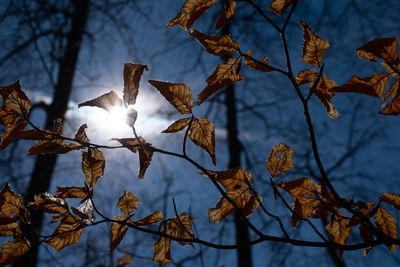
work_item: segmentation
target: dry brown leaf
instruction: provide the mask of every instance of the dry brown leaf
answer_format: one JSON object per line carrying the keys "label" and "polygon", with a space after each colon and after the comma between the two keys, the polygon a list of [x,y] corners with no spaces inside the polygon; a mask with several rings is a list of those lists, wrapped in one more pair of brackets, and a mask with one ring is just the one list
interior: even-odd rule
{"label": "dry brown leaf", "polygon": [[302,60],[306,63],[311,64],[318,67],[322,64],[322,56],[325,51],[329,48],[329,42],[321,38],[312,31],[306,22],[299,20],[299,22],[303,29],[303,40],[304,38],[303,49]]}
{"label": "dry brown leaf", "polygon": [[[22,236],[22,233],[17,223],[13,222],[14,223],[5,224],[1,224],[0,227],[0,236],[9,236],[18,237]],[[16,216],[15,217],[18,221],[18,217]]]}
{"label": "dry brown leaf", "polygon": [[0,265],[3,266],[14,262],[19,258],[29,251],[29,246],[30,242],[27,240],[18,240],[14,241],[7,241],[3,244],[0,255]]}
{"label": "dry brown leaf", "polygon": [[34,145],[30,147],[29,152],[28,150],[28,155],[33,155],[51,153],[60,154],[64,154],[74,150],[78,150],[82,148],[82,146],[72,143],[67,144],[50,141],[44,140],[46,141],[40,141]]}
{"label": "dry brown leaf", "polygon": [[74,139],[78,140],[78,141],[86,143],[90,143],[90,141],[86,134],[85,129],[87,129],[87,125],[85,124],[83,124],[83,126],[82,124],[75,135]]}
{"label": "dry brown leaf", "polygon": [[386,73],[378,74],[374,73],[371,77],[361,78],[353,74],[350,80],[340,87],[336,87],[332,89],[333,92],[356,93],[363,94],[371,96],[380,98],[382,95],[385,88],[387,87],[390,75]]}
{"label": "dry brown leaf", "polygon": [[0,105],[0,124],[4,125],[5,129],[1,136],[0,151],[6,148],[7,146],[18,138],[18,134],[24,129],[28,122],[25,118],[29,113],[31,106],[30,101],[20,87],[19,80],[13,84],[9,86],[0,86],[0,94],[3,100],[3,105]]}
{"label": "dry brown leaf", "polygon": [[159,266],[163,266],[174,261],[171,259],[170,248],[171,240],[167,238],[163,237],[160,237],[157,242],[153,245],[154,253],[152,260],[153,261],[157,261],[159,262]]}
{"label": "dry brown leaf", "polygon": [[393,38],[386,38],[376,39],[365,44],[356,50],[357,55],[361,58],[376,62],[376,58],[380,58],[384,60],[388,64],[399,64],[399,54],[397,49],[398,41],[398,37]]}
{"label": "dry brown leaf", "polygon": [[159,211],[156,211],[148,215],[143,218],[136,221],[133,223],[137,226],[144,226],[152,224],[160,221],[164,219],[164,218],[163,214]]}
{"label": "dry brown leaf", "polygon": [[132,256],[130,254],[126,253],[125,254],[122,258],[118,258],[117,261],[117,267],[120,267],[131,264],[133,263],[132,258]]}
{"label": "dry brown leaf", "polygon": [[203,102],[209,97],[215,93],[219,90],[227,86],[244,79],[239,73],[240,69],[240,57],[238,58],[229,58],[227,62],[223,64],[219,64],[216,69],[212,74],[212,75],[208,77],[206,81],[207,85],[201,92],[197,97],[198,101],[197,105],[199,105]]}
{"label": "dry brown leaf", "polygon": [[350,235],[352,227],[348,227],[349,219],[345,214],[340,212],[336,212],[328,223],[325,228],[331,238],[334,242],[338,244],[345,245]]}
{"label": "dry brown leaf", "polygon": [[232,169],[225,171],[208,171],[210,174],[226,188],[226,191],[233,191],[233,190],[246,185],[251,186],[252,184],[252,175],[250,171],[246,172],[244,168],[234,168],[236,169]]}
{"label": "dry brown leaf", "polygon": [[122,107],[123,102],[122,101],[120,97],[112,90],[111,91],[98,97],[80,104],[79,103],[78,108],[85,106],[92,106],[102,108],[108,111],[109,112],[115,107]]}
{"label": "dry brown leaf", "polygon": [[379,197],[380,200],[390,204],[397,209],[399,209],[400,211],[400,196],[394,193],[389,193],[387,192],[385,193]]}
{"label": "dry brown leaf", "polygon": [[57,190],[55,196],[57,198],[61,198],[63,199],[68,198],[83,198],[87,196],[89,192],[87,190],[85,187],[58,187],[57,185]]}
{"label": "dry brown leaf", "polygon": [[[394,216],[388,212],[382,207],[380,206],[377,210],[373,217],[375,221],[377,228],[389,236],[395,239],[398,239],[397,221],[395,216]],[[387,246],[390,252],[394,252],[396,249],[398,245],[389,245]]]}
{"label": "dry brown leaf", "polygon": [[18,215],[16,216],[12,216],[14,217],[7,216],[3,214],[1,214],[0,217],[0,225],[4,225],[13,223],[18,221],[19,220],[19,216]]}
{"label": "dry brown leaf", "polygon": [[153,86],[164,96],[167,101],[171,104],[182,114],[186,114],[192,112],[193,105],[192,92],[187,84],[178,84],[158,81],[152,80],[147,81]]}
{"label": "dry brown leaf", "polygon": [[96,148],[91,148],[90,147],[89,152],[82,152],[82,169],[85,175],[86,182],[90,189],[91,188],[92,188],[100,177],[104,175],[105,162],[105,158],[101,150],[100,150]]}
{"label": "dry brown leaf", "polygon": [[313,180],[312,179],[304,177],[293,181],[287,182],[282,181],[276,186],[285,190],[295,199],[297,198],[301,198],[305,196],[315,196],[316,191],[317,193],[317,188],[314,184]]}
{"label": "dry brown leaf", "polygon": [[293,149],[289,147],[285,144],[284,143],[280,143],[280,144],[274,146],[268,158],[267,159],[267,169],[269,170],[271,177],[278,177],[284,174],[288,171],[292,169],[294,167],[293,162]]}
{"label": "dry brown leaf", "polygon": [[0,193],[0,211],[6,216],[11,218],[11,214],[20,215],[20,217],[28,218],[28,212],[22,202],[22,197],[19,195],[14,193],[11,189],[7,181],[6,183],[3,187]]}
{"label": "dry brown leaf", "polygon": [[[363,225],[361,225],[359,226],[360,236],[365,243],[370,242],[372,242],[374,239],[374,237],[370,227]],[[366,256],[372,248],[373,247],[368,247],[364,249],[363,256]]]}
{"label": "dry brown leaf", "polygon": [[282,15],[286,10],[292,2],[292,0],[273,0],[273,1],[268,7],[269,9],[279,15]]}
{"label": "dry brown leaf", "polygon": [[230,35],[218,36],[207,35],[200,32],[194,29],[190,29],[189,34],[196,38],[204,47],[208,53],[213,54],[218,56],[223,54],[232,53],[236,52],[240,47],[238,43],[231,39]]}
{"label": "dry brown leaf", "polygon": [[190,129],[189,138],[197,145],[201,147],[207,151],[211,157],[214,165],[216,164],[215,151],[215,141],[214,124],[206,119],[204,118],[195,118],[192,122]]}
{"label": "dry brown leaf", "polygon": [[269,65],[268,67],[268,62],[269,58],[268,57],[264,57],[261,62],[261,63],[252,59],[252,57],[251,50],[248,50],[245,55],[244,57],[245,59],[245,64],[250,67],[258,70],[264,72],[270,72],[274,70]]}
{"label": "dry brown leaf", "polygon": [[53,233],[51,238],[45,241],[49,245],[58,251],[61,251],[65,247],[79,242],[81,235],[84,230],[81,223],[79,223],[79,218],[75,218],[70,215],[63,220]]}
{"label": "dry brown leaf", "polygon": [[188,30],[195,21],[211,6],[215,4],[219,0],[186,0],[179,13],[170,21],[167,24],[168,27],[173,27],[171,26],[177,25],[181,26],[184,30]]}
{"label": "dry brown leaf", "polygon": [[87,198],[80,204],[78,208],[73,207],[71,208],[72,210],[77,216],[80,222],[82,222],[87,225],[91,225],[96,217],[94,211],[94,209],[92,201],[90,198]]}
{"label": "dry brown leaf", "polygon": [[224,2],[224,6],[216,25],[215,29],[219,29],[223,27],[225,25],[229,18],[233,16],[236,12],[236,2],[233,0],[227,0],[225,1]]}
{"label": "dry brown leaf", "polygon": [[29,202],[29,207],[33,208],[37,210],[49,213],[56,214],[68,214],[68,207],[67,203],[64,199],[56,197],[48,193],[42,193],[44,194],[36,195],[34,197],[34,202]]}
{"label": "dry brown leaf", "polygon": [[134,64],[130,62],[125,62],[124,67],[123,75],[124,79],[124,86],[123,99],[126,106],[135,104],[138,93],[139,85],[141,76],[142,76],[144,70],[145,70],[149,71],[147,65],[135,64]]}
{"label": "dry brown leaf", "polygon": [[127,215],[131,214],[131,213],[139,207],[140,199],[134,194],[125,189],[124,192],[124,193],[119,199],[117,205],[118,208],[120,208],[121,212],[125,213]]}
{"label": "dry brown leaf", "polygon": [[[126,233],[128,229],[128,227],[129,226],[114,222],[111,224],[110,233],[110,237],[111,235],[110,241],[111,239],[110,248],[110,253],[112,253],[122,240]],[[128,215],[119,215],[114,217],[113,216],[113,220],[123,221],[127,219],[128,217]]]}
{"label": "dry brown leaf", "polygon": [[169,126],[166,130],[162,131],[162,133],[171,133],[180,131],[186,127],[190,122],[191,119],[189,118],[182,118],[184,119],[180,119]]}
{"label": "dry brown leaf", "polygon": [[[390,89],[383,94],[383,101],[382,105],[383,111],[379,111],[380,114],[389,115],[396,115],[400,114],[400,79],[397,79],[396,81],[391,84]],[[391,97],[391,101],[386,105],[386,102],[389,97]]]}
{"label": "dry brown leaf", "polygon": [[320,201],[318,199],[305,197],[300,197],[295,199],[294,206],[294,210],[293,208],[294,213],[291,216],[291,222],[292,228],[296,228],[296,226],[297,222],[310,217],[313,215],[315,209],[318,205]]}

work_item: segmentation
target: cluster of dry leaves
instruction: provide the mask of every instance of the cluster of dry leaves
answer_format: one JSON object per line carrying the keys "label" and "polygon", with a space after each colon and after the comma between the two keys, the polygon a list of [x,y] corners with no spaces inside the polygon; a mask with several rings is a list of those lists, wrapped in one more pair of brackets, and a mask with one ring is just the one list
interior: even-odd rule
{"label": "cluster of dry leaves", "polygon": [[[42,241],[58,251],[67,246],[78,242],[85,227],[96,224],[96,214],[112,222],[110,232],[110,252],[114,251],[125,235],[129,228],[139,229],[144,226],[159,223],[159,239],[154,245],[154,260],[164,265],[172,261],[170,250],[171,239],[183,245],[191,243],[195,238],[192,226],[193,219],[184,213],[173,218],[165,218],[158,210],[141,219],[131,220],[140,201],[137,196],[126,190],[118,201],[117,206],[122,214],[107,218],[97,209],[93,200],[93,189],[99,178],[103,176],[106,160],[98,146],[91,143],[85,132],[86,124],[80,127],[73,138],[63,137],[61,120],[56,120],[53,129],[41,129],[30,122],[28,116],[31,106],[18,81],[11,85],[0,87],[0,94],[4,102],[0,107],[0,122],[5,128],[0,146],[1,151],[16,139],[35,140],[39,141],[29,149],[28,155],[47,153],[63,154],[75,150],[82,150],[82,168],[85,178],[83,185],[74,187],[58,187],[54,195],[45,192],[36,196],[34,202],[25,204],[20,196],[14,193],[6,182],[0,194],[0,235],[13,238],[3,244],[0,255],[0,265],[10,264],[27,252],[33,244],[21,229],[30,226],[29,209],[35,209],[52,215],[51,223],[59,223],[54,232],[48,236],[41,235]],[[398,38],[376,39],[358,48],[356,52],[360,58],[375,62],[379,59],[386,72],[363,78],[353,75],[348,82],[340,86],[323,74],[323,54],[329,47],[329,42],[316,35],[305,21],[300,21],[304,39],[302,61],[317,67],[300,71],[296,76],[270,65],[266,56],[260,61],[252,57],[251,50],[244,53],[240,50],[240,45],[228,35],[220,36],[207,35],[190,27],[210,7],[218,0],[187,0],[175,18],[168,22],[167,26],[179,25],[200,42],[208,53],[218,56],[225,54],[237,54],[218,66],[206,80],[207,86],[196,96],[198,106],[223,88],[244,79],[240,72],[242,61],[248,66],[262,72],[278,71],[289,76],[297,90],[301,85],[309,84],[309,97],[314,94],[323,104],[329,117],[336,118],[339,114],[330,99],[337,93],[359,93],[384,99],[381,114],[394,115],[400,114],[400,60],[397,48]],[[379,203],[367,203],[351,199],[339,199],[323,185],[315,183],[312,179],[305,177],[288,182],[282,181],[276,186],[272,179],[280,177],[293,168],[293,149],[281,143],[273,147],[267,161],[267,166],[276,195],[280,195],[279,189],[285,190],[293,199],[291,224],[294,229],[299,221],[330,216],[330,220],[326,227],[332,242],[339,245],[345,245],[353,227],[358,226],[361,238],[367,243],[373,241],[375,237],[388,237],[398,241],[397,220],[381,204],[386,203],[400,210],[400,196],[392,193],[385,193],[379,197]],[[110,111],[115,106],[125,107],[127,113],[127,124],[132,127],[134,136],[130,138],[112,139],[133,152],[139,154],[140,167],[138,178],[143,178],[155,152],[164,152],[146,142],[144,138],[136,135],[135,124],[137,113],[132,107],[136,102],[141,76],[148,66],[139,64],[125,63],[123,74],[124,81],[123,100],[113,91],[78,105],[97,107]],[[186,116],[171,124],[163,133],[174,133],[186,129],[185,138],[189,135],[190,140],[209,154],[214,165],[216,165],[214,124],[205,118],[198,118],[193,115],[194,102],[189,85],[152,80],[148,80],[150,84],[181,114]],[[218,223],[237,210],[246,218],[262,204],[262,198],[252,186],[252,172],[239,168],[222,171],[202,170],[203,174],[222,186],[221,197],[213,208],[208,209],[209,221]],[[236,14],[236,1],[226,0],[215,29],[221,29],[232,15]],[[268,8],[281,16],[291,4],[291,0],[274,0]],[[81,199],[79,207],[69,207],[67,198]],[[118,265],[122,266],[132,261],[129,254],[118,260]],[[391,252],[398,246],[392,243],[387,245]],[[188,159],[185,148],[180,158]],[[394,80],[386,92],[391,76]],[[374,225],[368,219],[373,217]],[[29,124],[32,129],[25,129]],[[370,246],[364,253],[368,253]]]}

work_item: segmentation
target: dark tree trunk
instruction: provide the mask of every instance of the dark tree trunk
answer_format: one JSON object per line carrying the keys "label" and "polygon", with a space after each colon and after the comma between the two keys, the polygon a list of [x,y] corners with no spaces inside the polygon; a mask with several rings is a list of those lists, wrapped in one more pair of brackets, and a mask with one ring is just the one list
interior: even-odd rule
{"label": "dark tree trunk", "polygon": [[[57,83],[54,89],[53,100],[47,111],[47,115],[45,127],[50,130],[56,118],[63,118],[67,109],[80,47],[88,16],[90,0],[71,0],[74,7],[74,13],[72,18],[71,29],[67,37],[67,45],[65,49],[63,57],[59,60],[59,70]],[[35,194],[48,191],[57,159],[57,155],[53,154],[46,154],[37,156],[30,182],[25,198],[26,201],[33,201]],[[31,237],[32,249],[13,265],[15,266],[37,266],[38,254],[39,236],[34,234]],[[42,228],[43,213],[39,212],[31,211],[31,227],[38,231]]]}
{"label": "dark tree trunk", "polygon": [[[226,114],[227,124],[226,126],[228,138],[229,158],[229,169],[233,168],[240,167],[240,162],[242,146],[238,138],[237,119],[237,114],[235,93],[233,84],[225,89],[225,100]],[[238,213],[234,213],[234,217],[236,232],[236,243],[242,243],[249,242],[249,233],[248,228],[245,222],[243,221]],[[251,246],[241,246],[237,250],[238,267],[252,267]],[[222,30],[223,35],[230,34],[229,26],[225,24],[225,26]],[[222,56],[225,62],[229,59],[229,56]]]}

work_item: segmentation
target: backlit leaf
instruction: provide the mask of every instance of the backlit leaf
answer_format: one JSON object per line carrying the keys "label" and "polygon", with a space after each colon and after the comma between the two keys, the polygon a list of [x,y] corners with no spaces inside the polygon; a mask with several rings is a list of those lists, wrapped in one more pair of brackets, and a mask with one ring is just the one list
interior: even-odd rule
{"label": "backlit leaf", "polygon": [[330,221],[328,223],[325,228],[331,238],[334,242],[338,244],[345,245],[350,235],[352,227],[348,227],[349,219],[346,215],[342,213],[337,211],[332,217]]}
{"label": "backlit leaf", "polygon": [[3,245],[1,249],[0,261],[0,265],[3,266],[14,262],[19,258],[29,251],[29,244],[30,244],[28,240],[18,240],[16,241],[6,241]]}
{"label": "backlit leaf", "polygon": [[171,240],[168,238],[164,237],[160,237],[157,242],[153,245],[154,254],[152,260],[153,261],[157,261],[159,262],[159,266],[163,266],[174,261],[171,259],[170,248]]}
{"label": "backlit leaf", "polygon": [[156,211],[146,216],[145,217],[134,222],[135,225],[140,226],[144,226],[152,224],[160,221],[164,219],[164,218],[163,214],[159,211]]}
{"label": "backlit leaf", "polygon": [[357,55],[361,58],[376,62],[376,58],[380,58],[384,60],[388,64],[399,64],[399,54],[397,49],[398,41],[398,37],[393,38],[386,38],[376,39],[365,44],[356,50]]}
{"label": "backlit leaf", "polygon": [[240,58],[230,58],[227,62],[223,64],[219,64],[216,69],[212,74],[212,75],[208,77],[206,81],[207,85],[201,92],[197,97],[198,101],[197,105],[199,105],[203,102],[209,97],[215,93],[219,90],[227,86],[244,79],[239,73],[240,69]]}
{"label": "backlit leaf", "polygon": [[191,119],[189,118],[182,118],[184,119],[180,119],[169,126],[166,130],[162,131],[162,133],[171,133],[180,131],[186,127],[190,122]]}
{"label": "backlit leaf", "polygon": [[200,32],[194,29],[190,29],[189,34],[196,38],[204,47],[208,53],[213,54],[218,56],[223,54],[232,53],[236,52],[240,47],[240,45],[233,40],[231,39],[230,35],[218,36],[207,35]]}
{"label": "backlit leaf", "polygon": [[295,212],[291,215],[291,222],[292,228],[296,228],[296,226],[297,222],[310,217],[312,216],[315,209],[318,205],[320,201],[318,199],[312,198],[302,197],[300,197],[295,199],[293,211]]}
{"label": "backlit leaf", "polygon": [[273,1],[268,7],[269,9],[279,15],[282,15],[286,10],[292,2],[292,0],[273,0]]}
{"label": "backlit leaf", "polygon": [[282,181],[276,186],[285,190],[295,199],[296,198],[301,198],[308,195],[309,196],[314,196],[317,191],[317,187],[315,186],[313,181],[312,179],[304,177],[293,181],[287,182]]}
{"label": "backlit leaf", "polygon": [[120,208],[121,212],[125,213],[127,215],[131,214],[131,213],[139,207],[140,200],[139,199],[136,195],[132,193],[127,190],[124,190],[124,194],[119,198],[117,205],[118,208]]}
{"label": "backlit leaf", "polygon": [[371,77],[361,78],[353,74],[350,80],[343,85],[342,86],[333,88],[333,92],[355,93],[364,94],[371,96],[380,98],[382,95],[385,88],[387,87],[390,75],[386,74],[388,73],[379,74],[374,73]]}
{"label": "backlit leaf", "polygon": [[87,198],[86,200],[82,202],[78,208],[73,207],[71,208],[72,210],[77,216],[81,222],[88,225],[92,224],[92,223],[96,217],[94,213],[94,208],[91,199]]}
{"label": "backlit leaf", "polygon": [[45,241],[48,245],[52,246],[55,250],[60,251],[65,247],[79,242],[82,233],[84,229],[79,221],[79,218],[75,218],[70,215],[63,220],[53,233],[51,238]]}
{"label": "backlit leaf", "polygon": [[120,267],[131,264],[133,263],[132,258],[132,256],[130,254],[126,253],[125,254],[122,258],[118,258],[117,261],[117,267]]}
{"label": "backlit leaf", "polygon": [[215,141],[214,124],[206,119],[204,118],[195,118],[192,122],[189,135],[190,139],[197,145],[201,147],[207,151],[210,155],[212,159],[213,164],[215,165],[216,164],[215,153]]}
{"label": "backlit leaf", "polygon": [[380,196],[380,200],[390,204],[397,209],[399,209],[400,211],[400,196],[394,193],[389,193],[387,192]]}
{"label": "backlit leaf", "polygon": [[112,90],[111,91],[96,98],[85,102],[78,105],[78,108],[85,106],[92,106],[102,108],[110,112],[113,108],[122,106],[122,101],[120,97]]}
{"label": "backlit leaf", "polygon": [[82,169],[85,175],[87,185],[91,188],[92,188],[100,177],[104,175],[105,162],[105,158],[101,150],[100,150],[96,148],[91,148],[90,147],[89,152],[82,152]]}
{"label": "backlit leaf", "polygon": [[252,175],[250,171],[246,173],[244,168],[234,168],[236,169],[232,169],[225,171],[208,171],[211,175],[225,187],[227,191],[231,191],[239,187],[246,186],[246,185],[250,186],[252,184],[251,179],[252,181]]}
{"label": "backlit leaf", "polygon": [[90,143],[90,141],[86,134],[85,130],[87,127],[86,123],[85,125],[84,123],[83,126],[82,124],[75,135],[74,139],[75,139],[82,142],[86,143]]}
{"label": "backlit leaf", "polygon": [[0,211],[6,216],[10,218],[12,214],[19,215],[22,217],[28,218],[28,214],[27,210],[23,204],[22,201],[22,197],[19,195],[14,193],[11,189],[7,181],[6,183],[3,187],[0,193]]}
{"label": "backlit leaf", "polygon": [[219,0],[186,0],[179,13],[170,21],[167,24],[168,27],[173,27],[171,26],[177,25],[181,26],[183,29],[188,30],[195,21],[211,6],[215,4]]}
{"label": "backlit leaf", "polygon": [[225,1],[224,2],[224,6],[216,25],[215,29],[219,29],[223,27],[226,23],[229,18],[233,16],[236,12],[236,2],[233,0],[227,0]]}
{"label": "backlit leaf", "polygon": [[67,198],[83,198],[87,196],[88,194],[86,187],[57,187],[57,191],[55,197],[64,199]]}
{"label": "backlit leaf", "polygon": [[[22,234],[20,228],[19,228],[17,223],[13,222],[14,223],[5,224],[1,224],[0,227],[0,236],[22,236]],[[13,217],[17,219],[16,222],[18,219],[18,217],[16,216]]]}
{"label": "backlit leaf", "polygon": [[7,146],[18,138],[18,133],[22,131],[28,123],[28,122],[25,118],[29,113],[31,106],[30,101],[22,90],[18,80],[14,84],[7,86],[0,86],[0,94],[3,100],[3,105],[0,105],[0,124],[5,125],[5,130],[1,136],[2,138],[0,146],[0,151],[6,148]]}
{"label": "backlit leaf", "polygon": [[59,143],[51,141],[40,141],[34,145],[30,147],[29,152],[28,150],[28,155],[33,155],[51,153],[60,154],[64,154],[74,150],[78,150],[82,148],[81,146],[74,143],[65,144],[63,143]]}
{"label": "backlit leaf", "polygon": [[248,50],[245,55],[245,64],[248,66],[263,72],[270,72],[274,70],[272,68],[268,66],[268,62],[269,58],[268,57],[264,57],[260,62],[253,60],[252,57],[251,50]]}
{"label": "backlit leaf", "polygon": [[68,214],[68,207],[67,203],[64,199],[56,197],[48,193],[42,193],[44,194],[35,195],[34,198],[34,202],[29,202],[29,207],[34,208],[34,209],[48,213],[57,214]]}
{"label": "backlit leaf", "polygon": [[[128,227],[129,226],[114,222],[111,224],[110,233],[111,236],[110,241],[111,239],[110,248],[110,253],[112,253],[122,240],[126,233],[128,229]],[[114,217],[113,216],[113,220],[123,221],[127,219],[129,217],[126,215],[119,215]]]}
{"label": "backlit leaf", "polygon": [[[391,84],[390,89],[383,94],[383,100],[384,100],[382,104],[383,111],[379,111],[380,114],[389,115],[396,115],[400,114],[400,79],[397,79],[396,81]],[[386,105],[386,102],[389,97],[391,97],[391,101]]]}
{"label": "backlit leaf", "polygon": [[126,123],[131,127],[133,127],[137,119],[137,116],[138,114],[136,110],[132,108],[131,108],[127,111],[126,118]]}
{"label": "backlit leaf", "polygon": [[[396,239],[398,238],[397,221],[395,216],[394,216],[388,212],[382,207],[380,206],[377,210],[373,217],[375,221],[377,227],[383,232],[393,238]],[[397,246],[398,245],[387,245],[388,249],[392,252],[396,250]]]}
{"label": "backlit leaf", "polygon": [[267,160],[267,169],[269,170],[271,177],[278,177],[284,174],[288,171],[294,167],[293,162],[293,149],[287,146],[283,143],[274,146]]}
{"label": "backlit leaf", "polygon": [[148,69],[147,65],[135,64],[134,64],[130,62],[125,62],[124,67],[123,75],[124,79],[124,88],[123,99],[126,106],[135,104],[138,93],[139,85],[141,76],[142,76],[144,70],[148,70]]}
{"label": "backlit leaf", "polygon": [[147,81],[153,86],[164,96],[167,101],[171,104],[182,114],[191,113],[193,105],[192,92],[187,84],[178,84],[158,81],[152,80]]}
{"label": "backlit leaf", "polygon": [[312,31],[306,22],[299,20],[299,22],[303,29],[303,40],[304,38],[303,49],[302,60],[306,63],[311,64],[318,67],[322,64],[322,56],[325,51],[329,48],[329,42],[321,38]]}

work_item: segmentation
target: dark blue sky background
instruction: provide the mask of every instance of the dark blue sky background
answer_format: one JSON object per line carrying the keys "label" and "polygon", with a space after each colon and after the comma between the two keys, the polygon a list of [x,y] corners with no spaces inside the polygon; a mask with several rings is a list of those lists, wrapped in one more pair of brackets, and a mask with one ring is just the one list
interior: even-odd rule
{"label": "dark blue sky background", "polygon": [[[132,136],[128,128],[117,131],[105,112],[86,107],[78,110],[77,104],[98,96],[112,89],[120,93],[123,89],[122,71],[125,60],[148,65],[150,70],[144,73],[136,106],[139,112],[137,130],[148,142],[167,150],[180,151],[183,134],[168,135],[159,133],[181,116],[145,81],[150,79],[189,84],[195,97],[206,85],[205,79],[211,74],[221,59],[206,53],[200,44],[179,27],[168,28],[164,25],[176,15],[184,1],[154,0],[150,1],[132,1],[125,5],[118,5],[116,0],[103,13],[103,1],[93,1],[87,31],[80,53],[69,110],[64,126],[65,135],[72,136],[82,123],[88,123],[88,135],[92,142],[112,144],[109,138]],[[349,94],[335,96],[332,101],[342,116],[333,120],[328,117],[322,104],[314,96],[311,102],[311,112],[324,165],[329,170],[350,149],[355,153],[328,175],[342,196],[375,203],[382,192],[400,192],[399,177],[399,117],[378,115],[382,101],[367,96]],[[239,138],[246,148],[241,165],[253,172],[255,185],[264,199],[264,206],[282,218],[291,235],[299,239],[318,240],[307,224],[300,223],[296,230],[290,230],[290,213],[279,201],[274,200],[265,163],[272,146],[282,142],[293,148],[295,169],[280,179],[288,181],[304,176],[318,178],[318,172],[311,156],[311,149],[301,104],[287,79],[278,73],[258,73],[243,65],[241,72],[245,79],[235,85],[238,100]],[[178,159],[156,154],[143,180],[137,180],[138,158],[127,150],[104,151],[107,161],[105,174],[96,186],[94,199],[107,215],[114,216],[120,211],[114,206],[125,188],[142,199],[136,219],[156,209],[170,217],[174,216],[171,198],[175,197],[179,211],[193,215],[199,237],[218,243],[234,243],[233,218],[217,225],[208,223],[207,209],[214,206],[219,198],[218,192],[209,181],[188,164]],[[324,73],[340,85],[347,81],[353,73],[365,77],[385,70],[377,64],[357,58],[354,50],[374,38],[400,36],[400,0],[379,1],[345,0],[300,1],[286,31],[294,72],[312,67],[300,61],[303,39],[299,19],[306,21],[317,34],[330,42],[330,48],[324,55],[325,68]],[[124,252],[133,253],[134,266],[151,266],[152,247],[157,237],[130,231],[113,255],[109,255],[109,224],[86,229],[79,244],[69,247],[58,253],[51,248],[43,246],[41,253],[42,266],[112,266]],[[10,84],[18,78],[32,99],[50,101],[52,93],[51,78],[55,78],[58,70],[52,59],[61,51],[55,51],[50,40],[43,38],[9,59],[0,63],[0,81],[2,85]],[[255,58],[270,57],[270,65],[286,68],[279,35],[246,4],[237,2],[238,11],[231,25],[231,37],[241,44],[241,51],[252,49]],[[295,247],[290,245],[265,242],[253,247],[254,266],[334,266],[326,249]],[[228,165],[224,108],[220,103],[225,98],[220,94],[195,109],[195,116],[205,117],[215,123],[217,166],[213,167],[207,154],[191,143],[188,148],[191,155],[205,167],[216,170],[226,170]],[[30,177],[33,161],[25,155],[30,142],[21,142],[15,147],[1,152],[0,178],[2,183],[9,180],[16,191],[23,194]],[[60,156],[50,192],[54,194],[56,186],[82,186],[84,177],[81,168],[80,151]],[[195,251],[189,246],[172,245],[172,257],[177,262],[187,257],[200,253],[205,266],[235,266],[236,256],[234,251],[219,251],[196,245]],[[344,260],[348,266],[400,265],[399,251],[390,254],[383,245],[373,249],[367,257],[362,257],[362,251],[344,252]],[[0,25],[0,59],[29,35],[29,28],[17,26],[17,18],[5,18]],[[209,34],[221,34],[213,29],[222,6],[218,3],[204,14],[192,27]],[[275,222],[257,210],[250,219],[267,234],[281,235]],[[280,25],[283,19],[265,10],[270,1],[254,1]],[[33,119],[39,126],[43,123],[43,111],[34,112]],[[358,229],[354,229],[348,243],[359,242]],[[198,256],[195,260],[186,262],[181,266],[202,266]],[[0,13],[4,13],[10,1],[0,3]],[[58,23],[56,19],[42,24],[47,27]],[[6,160],[13,154],[12,164]],[[307,93],[308,87],[303,87],[303,94]],[[91,260],[84,264],[84,256]]]}

